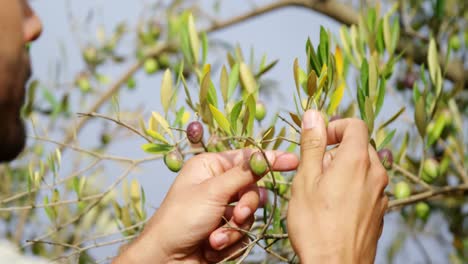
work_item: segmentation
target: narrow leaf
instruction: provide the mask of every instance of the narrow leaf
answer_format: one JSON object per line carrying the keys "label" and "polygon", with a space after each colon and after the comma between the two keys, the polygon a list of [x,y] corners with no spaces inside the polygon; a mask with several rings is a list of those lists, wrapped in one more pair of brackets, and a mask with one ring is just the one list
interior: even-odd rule
{"label": "narrow leaf", "polygon": [[220,112],[217,108],[210,104],[209,103],[209,107],[214,119],[215,119],[219,126],[226,134],[231,135],[232,135],[231,131],[231,127],[229,122],[222,112]]}
{"label": "narrow leaf", "polygon": [[166,116],[171,103],[173,94],[173,82],[171,73],[170,69],[166,69],[166,70],[163,76],[162,81],[160,94],[161,102]]}
{"label": "narrow leaf", "polygon": [[191,13],[188,17],[188,28],[190,43],[190,45],[193,56],[194,63],[197,64],[199,60],[200,44],[198,33],[196,29],[194,19]]}

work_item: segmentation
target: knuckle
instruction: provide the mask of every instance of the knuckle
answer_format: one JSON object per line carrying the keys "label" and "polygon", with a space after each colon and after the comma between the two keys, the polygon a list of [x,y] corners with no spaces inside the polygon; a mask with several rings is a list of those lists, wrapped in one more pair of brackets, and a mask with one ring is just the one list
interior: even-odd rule
{"label": "knuckle", "polygon": [[301,149],[306,151],[310,150],[321,149],[325,146],[321,137],[306,137],[308,138],[304,138],[301,143]]}
{"label": "knuckle", "polygon": [[366,169],[368,169],[370,166],[370,159],[369,154],[367,149],[360,149],[362,150],[357,150],[353,156],[353,161],[360,166]]}
{"label": "knuckle", "polygon": [[356,126],[354,127],[361,129],[359,130],[363,130],[367,131],[368,130],[368,126],[367,125],[363,120],[356,118],[354,119],[353,120],[353,126]]}

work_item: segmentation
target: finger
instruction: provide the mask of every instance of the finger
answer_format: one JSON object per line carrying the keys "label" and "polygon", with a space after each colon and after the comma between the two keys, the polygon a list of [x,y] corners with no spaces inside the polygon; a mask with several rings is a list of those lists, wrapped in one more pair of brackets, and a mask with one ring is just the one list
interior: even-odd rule
{"label": "finger", "polygon": [[[227,152],[217,156],[219,159],[223,159],[225,163],[231,163],[236,165],[220,175],[210,179],[205,182],[207,189],[212,196],[220,202],[227,204],[231,197],[235,195],[246,186],[253,184],[261,178],[251,172],[249,165],[250,154],[256,150],[248,149],[235,152]],[[265,153],[270,164],[273,170],[278,171],[290,170],[297,167],[298,160],[295,154],[278,151],[266,151]]]}
{"label": "finger", "polygon": [[384,167],[378,156],[378,155],[375,149],[369,144],[368,147],[370,162],[371,162],[370,169],[370,174],[373,178],[371,182],[372,186],[377,186],[379,192],[378,194],[380,198],[382,194],[387,186],[389,181],[387,171]]}
{"label": "finger", "polygon": [[236,205],[234,209],[234,221],[238,224],[243,224],[248,218],[254,214],[258,207],[260,199],[258,185],[252,184],[242,191],[241,190],[239,201]]}
{"label": "finger", "polygon": [[323,171],[325,171],[330,167],[335,156],[337,151],[337,148],[334,148],[327,151],[326,152],[324,156],[323,163],[322,168],[323,166]]}
{"label": "finger", "polygon": [[325,152],[326,149],[327,137],[325,122],[320,112],[313,110],[309,110],[304,113],[302,124],[301,141],[301,153],[300,170],[306,171],[308,173],[298,173],[297,177],[307,177],[305,180],[313,179],[319,176],[322,172],[322,165]]}
{"label": "finger", "polygon": [[251,227],[255,220],[252,214],[243,224],[239,225],[232,218],[229,222],[218,228],[210,234],[209,239],[209,245],[214,249],[219,251],[232,245],[237,242],[246,235],[246,233]]}
{"label": "finger", "polygon": [[208,247],[204,251],[204,255],[206,260],[210,263],[215,263],[220,262],[224,260],[233,260],[241,256],[244,252],[250,242],[249,238],[245,236],[239,241],[229,247],[224,249],[220,251],[217,251]]}
{"label": "finger", "polygon": [[[249,162],[250,157],[254,152],[258,152],[258,149],[247,148],[242,149],[233,150],[217,153],[210,153],[208,161],[214,164],[220,164],[222,171],[218,170],[214,171],[218,175],[229,170],[234,168],[245,164]],[[282,151],[267,151],[264,153],[272,155],[275,159],[271,163],[273,170],[278,171],[287,171],[294,170],[297,168],[299,160],[295,154]]]}
{"label": "finger", "polygon": [[367,149],[369,141],[368,129],[366,124],[362,120],[354,118],[348,118],[346,119],[336,120],[336,121],[329,123],[327,130],[327,144],[329,145],[340,144],[340,149]]}

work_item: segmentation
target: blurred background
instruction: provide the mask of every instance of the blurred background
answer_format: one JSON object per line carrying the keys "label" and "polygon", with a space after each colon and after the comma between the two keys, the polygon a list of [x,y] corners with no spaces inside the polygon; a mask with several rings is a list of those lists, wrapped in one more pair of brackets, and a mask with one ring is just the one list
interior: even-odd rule
{"label": "blurred background", "polygon": [[[45,1],[30,1],[43,23],[44,31],[40,39],[31,46],[34,73],[32,79],[40,81],[34,104],[36,112],[28,117],[28,128],[31,136],[28,140],[31,153],[54,153],[58,145],[40,138],[45,138],[60,142],[67,136],[69,126],[78,124],[82,118],[75,113],[86,110],[136,62],[139,27],[149,19],[164,26],[164,8],[170,3],[144,0],[132,1],[117,0]],[[265,75],[263,82],[270,89],[261,96],[268,108],[283,111],[294,111],[295,105],[291,96],[295,90],[293,71],[293,61],[297,56],[301,65],[306,65],[305,43],[309,37],[315,46],[318,42],[321,25],[330,32],[334,43],[340,43],[340,23],[326,15],[299,7],[286,7],[212,33],[208,35],[210,46],[207,62],[212,64],[216,77],[226,60],[226,51],[233,51],[237,44],[245,54],[253,53],[258,62],[265,53],[268,61],[279,60],[275,67]],[[417,226],[409,225],[400,211],[387,213],[384,231],[378,247],[376,263],[447,263],[455,251],[452,245],[453,239],[447,222],[442,213],[434,212],[424,225]],[[163,111],[160,101],[160,87],[163,70],[151,75],[142,70],[134,73],[135,89],[127,84],[96,112],[103,113],[119,112],[123,120],[137,121],[140,117],[146,121],[153,111]],[[149,156],[140,147],[145,141],[125,130],[118,130],[112,122],[94,119],[87,122],[72,145],[81,148],[133,159],[141,159]],[[143,163],[128,175],[123,184],[135,178],[144,189],[146,200],[147,217],[151,215],[162,201],[176,174],[169,171],[161,159]],[[185,1],[185,6],[192,7],[199,11],[196,16],[198,29],[207,28],[209,20],[221,21],[244,14],[276,1],[253,1]],[[87,75],[91,65],[83,58],[90,47],[102,46],[123,23],[128,34],[124,34],[113,51],[118,57],[99,66],[99,75],[89,79],[91,92],[80,86],[79,78]],[[397,92],[397,83],[406,72],[407,64],[397,64],[393,75],[387,85],[388,93],[380,119],[386,119],[397,110],[408,104],[411,93]],[[113,184],[126,168],[117,162],[109,161],[98,165],[88,172],[89,178],[86,186],[96,185],[104,189]],[[82,153],[68,149],[60,152],[60,165],[51,183],[73,173],[93,161],[87,158],[76,158]],[[23,236],[30,239],[48,232],[51,219],[44,210],[34,213],[35,225],[26,225]],[[116,232],[118,223],[111,209],[100,218],[91,220],[87,224],[98,233]],[[108,257],[115,256],[121,243],[93,248],[86,252],[96,261],[108,261]],[[392,127],[402,129],[412,125],[411,106]],[[125,201],[125,188],[119,186],[112,195],[117,201]],[[391,9],[395,1],[381,1],[381,12]],[[261,260],[266,252],[256,249],[250,260]],[[356,84],[357,73],[351,71],[346,81],[350,85]],[[64,111],[54,104],[68,99],[69,111]],[[28,155],[13,163],[21,167],[32,160]],[[352,102],[354,94],[345,93],[343,102]],[[7,222],[0,225],[6,234],[11,224]],[[348,5],[357,9],[360,1],[349,1]],[[268,111],[267,120],[273,120],[274,111]],[[118,239],[122,236],[117,232],[111,239]],[[19,217],[13,217],[11,221],[19,223]],[[431,6],[431,0],[421,4]],[[39,194],[38,200],[43,201],[43,194]],[[26,250],[26,255],[31,255],[32,251]],[[195,83],[189,78],[189,86]],[[395,140],[401,140],[403,134]],[[192,114],[190,120],[196,119]]]}

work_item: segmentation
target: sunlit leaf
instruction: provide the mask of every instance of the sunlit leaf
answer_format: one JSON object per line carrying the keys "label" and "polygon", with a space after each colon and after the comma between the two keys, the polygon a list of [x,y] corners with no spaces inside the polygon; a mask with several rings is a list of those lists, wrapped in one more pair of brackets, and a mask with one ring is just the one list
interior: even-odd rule
{"label": "sunlit leaf", "polygon": [[383,129],[395,121],[406,109],[407,108],[403,107],[401,109],[387,120],[378,128],[378,130],[382,130]]}
{"label": "sunlit leaf", "polygon": [[224,65],[221,71],[220,82],[220,86],[223,99],[224,103],[226,104],[228,100],[229,79],[229,77],[225,66]]}
{"label": "sunlit leaf", "polygon": [[193,59],[195,63],[198,63],[199,59],[200,46],[200,42],[197,30],[196,29],[194,19],[192,15],[193,14],[189,14],[188,19],[188,28],[190,43],[191,50],[193,55]]}
{"label": "sunlit leaf", "polygon": [[377,150],[381,150],[382,149],[389,143],[390,143],[394,136],[396,132],[396,129],[392,130],[390,133],[389,132],[380,144],[378,145]]}
{"label": "sunlit leaf", "polygon": [[247,65],[243,62],[241,62],[240,65],[240,78],[243,86],[245,90],[248,94],[251,94],[256,91],[257,87],[257,84],[255,79],[248,65]]}
{"label": "sunlit leaf", "polygon": [[232,98],[231,97],[234,92],[236,87],[237,87],[239,80],[240,71],[240,67],[238,63],[237,63],[232,66],[231,71],[229,74],[228,98]]}
{"label": "sunlit leaf", "polygon": [[335,90],[332,95],[330,99],[330,103],[329,106],[327,110],[327,114],[330,115],[334,114],[340,104],[344,94],[345,87],[345,83],[343,82],[341,82]]}
{"label": "sunlit leaf", "polygon": [[161,92],[161,102],[165,113],[167,114],[168,111],[172,100],[173,92],[173,84],[172,75],[170,69],[166,69],[162,79],[161,89],[160,94]]}
{"label": "sunlit leaf", "polygon": [[173,146],[166,144],[147,143],[141,146],[143,151],[144,151],[151,154],[162,154],[166,153],[172,149],[173,149]]}
{"label": "sunlit leaf", "polygon": [[336,45],[335,54],[336,71],[337,71],[338,78],[342,78],[343,77],[344,61],[342,52],[338,45],[337,47]]}
{"label": "sunlit leaf", "polygon": [[209,103],[209,107],[212,114],[219,126],[226,134],[231,135],[232,135],[231,131],[231,127],[229,122],[222,112],[220,112],[217,108],[210,104]]}

